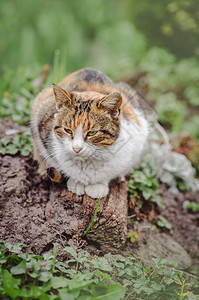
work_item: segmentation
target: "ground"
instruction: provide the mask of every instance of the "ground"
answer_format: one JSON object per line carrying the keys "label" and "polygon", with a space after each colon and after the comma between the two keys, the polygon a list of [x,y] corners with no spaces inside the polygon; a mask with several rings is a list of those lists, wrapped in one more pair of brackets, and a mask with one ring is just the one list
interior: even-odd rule
{"label": "ground", "polygon": [[[0,155],[0,176],[1,184],[0,188],[1,226],[0,239],[6,241],[13,243],[19,242],[26,244],[30,252],[41,254],[52,248],[52,242],[57,243],[60,247],[68,245],[74,245],[85,249],[103,254],[103,248],[100,244],[89,241],[83,238],[79,240],[63,229],[72,223],[78,234],[78,227],[74,221],[73,214],[75,207],[79,203],[71,203],[70,215],[66,221],[64,213],[68,204],[57,201],[57,213],[53,215],[53,225],[49,215],[52,213],[50,203],[50,189],[52,189],[53,185],[50,179],[41,177],[37,172],[37,168],[32,159],[31,155],[26,157],[19,155]],[[129,214],[134,214],[134,225],[132,225],[129,218],[128,230],[137,230],[139,237],[133,244],[128,240],[126,244],[117,251],[125,255],[129,255],[142,256],[149,260],[158,253],[159,256],[163,255],[171,260],[178,259],[178,267],[185,269],[196,263],[199,251],[198,236],[198,228],[199,222],[198,215],[184,210],[182,205],[185,200],[196,201],[199,203],[199,193],[184,192],[174,196],[168,192],[166,186],[162,184],[161,189],[161,195],[166,208],[162,209],[155,205],[145,203],[144,208],[139,214],[135,211],[129,210]],[[5,137],[5,132],[10,129],[16,129],[22,131],[28,129],[6,119],[0,120],[0,138]],[[160,215],[165,217],[172,225],[171,230],[157,228],[153,230],[152,224],[155,223]],[[154,252],[147,257],[145,250]],[[107,252],[112,252],[111,244],[110,247]],[[157,249],[159,244],[160,250]]]}

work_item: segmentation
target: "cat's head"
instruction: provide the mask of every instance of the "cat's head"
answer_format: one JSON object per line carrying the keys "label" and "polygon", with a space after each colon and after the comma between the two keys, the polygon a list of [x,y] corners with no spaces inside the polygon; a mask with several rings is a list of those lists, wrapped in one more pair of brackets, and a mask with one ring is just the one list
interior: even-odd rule
{"label": "cat's head", "polygon": [[53,89],[56,102],[57,110],[54,121],[54,129],[56,138],[61,141],[76,155],[90,154],[88,152],[94,148],[110,147],[118,138],[120,127],[119,117],[122,100],[120,93],[115,92],[107,95],[105,95],[95,92],[74,92],[70,93],[55,85],[53,85]]}

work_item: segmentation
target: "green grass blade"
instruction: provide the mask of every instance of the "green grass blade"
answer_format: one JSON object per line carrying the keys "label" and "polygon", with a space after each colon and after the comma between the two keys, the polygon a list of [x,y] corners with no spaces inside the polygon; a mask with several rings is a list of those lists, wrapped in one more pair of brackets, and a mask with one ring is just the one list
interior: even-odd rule
{"label": "green grass blade", "polygon": [[100,204],[100,198],[99,196],[98,202],[96,207],[95,212],[90,224],[89,225],[87,229],[84,233],[83,236],[85,236],[87,234],[91,227],[97,214],[98,209]]}

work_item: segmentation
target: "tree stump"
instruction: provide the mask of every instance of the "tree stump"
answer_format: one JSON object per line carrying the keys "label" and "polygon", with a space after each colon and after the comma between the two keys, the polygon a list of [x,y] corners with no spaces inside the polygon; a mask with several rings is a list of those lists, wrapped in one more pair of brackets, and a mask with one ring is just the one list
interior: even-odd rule
{"label": "tree stump", "polygon": [[23,243],[27,245],[26,250],[37,254],[41,254],[52,249],[55,242],[59,247],[60,258],[64,258],[64,253],[63,248],[72,244],[76,247],[73,243],[73,236],[77,237],[79,243],[87,243],[94,246],[94,250],[108,251],[113,252],[122,246],[126,242],[127,228],[127,182],[112,181],[110,185],[110,191],[108,196],[100,200],[100,204],[95,218],[91,228],[82,240],[82,237],[93,218],[96,208],[98,200],[93,199],[86,195],[82,196],[78,196],[68,191],[65,184],[54,183],[47,178],[43,178],[37,174],[36,168],[30,165],[30,161],[21,157],[0,156],[0,177],[2,184],[0,187],[0,206],[1,210],[0,219],[1,228],[0,233],[0,239],[12,243]]}
{"label": "tree stump", "polygon": [[[113,252],[121,247],[126,242],[127,228],[127,182],[115,180],[110,183],[110,191],[108,196],[100,200],[100,204],[95,218],[91,228],[86,235],[82,237],[84,233],[87,229],[94,215],[98,200],[90,198],[86,195],[82,196],[78,196],[68,191],[64,182],[59,184],[53,183],[49,178],[40,176],[37,171],[37,167],[34,165],[31,157],[0,155],[0,240],[12,243],[22,243],[27,245],[26,251],[41,254],[53,248],[54,243],[58,244],[59,251],[64,258],[64,247],[73,243],[73,236],[77,236],[80,243],[87,243],[90,248],[95,250],[108,251]],[[23,132],[26,128],[18,125],[6,119],[0,121],[0,138],[5,137],[6,130],[13,129]],[[14,134],[9,137],[14,137]]]}
{"label": "tree stump", "polygon": [[[101,199],[97,214],[91,228],[88,232],[85,237],[87,241],[96,243],[103,252],[111,248],[119,249],[125,243],[127,234],[127,182],[125,181],[120,182],[116,180],[111,182],[109,195]],[[64,187],[59,184],[53,184],[50,189],[50,199],[46,206],[45,214],[47,222],[50,226],[51,230],[59,231],[62,236],[70,236],[77,235],[82,237],[94,216],[98,200],[97,199],[93,199],[86,195],[78,196],[70,192]]]}

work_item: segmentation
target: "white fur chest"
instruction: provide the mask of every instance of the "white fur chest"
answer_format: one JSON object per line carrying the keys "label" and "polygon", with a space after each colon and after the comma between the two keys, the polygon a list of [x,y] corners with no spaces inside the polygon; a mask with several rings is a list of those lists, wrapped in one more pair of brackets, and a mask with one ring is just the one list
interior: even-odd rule
{"label": "white fur chest", "polygon": [[103,174],[106,168],[103,161],[97,161],[89,159],[80,160],[74,159],[71,158],[71,161],[67,160],[61,167],[60,165],[60,170],[67,176],[72,178],[76,181],[81,183],[85,185],[92,184],[98,182],[99,182],[100,178],[102,178],[101,174]]}
{"label": "white fur chest", "polygon": [[[136,166],[139,160],[148,135],[148,124],[142,116],[139,116],[141,127],[131,122],[124,120],[121,123],[119,136],[116,142],[112,146],[103,148],[94,147],[85,142],[82,144],[83,148],[82,153],[76,155],[72,149],[72,142],[67,139],[64,141],[58,141],[52,131],[51,141],[52,147],[51,154],[55,159],[55,163],[53,166],[59,170],[63,174],[68,177],[70,177],[77,182],[85,185],[98,183],[100,182],[107,183],[114,178],[128,174],[132,168]],[[78,140],[80,144],[79,135]]]}

